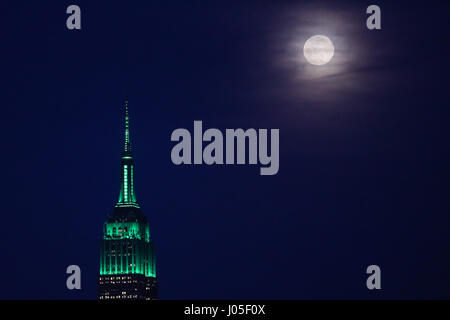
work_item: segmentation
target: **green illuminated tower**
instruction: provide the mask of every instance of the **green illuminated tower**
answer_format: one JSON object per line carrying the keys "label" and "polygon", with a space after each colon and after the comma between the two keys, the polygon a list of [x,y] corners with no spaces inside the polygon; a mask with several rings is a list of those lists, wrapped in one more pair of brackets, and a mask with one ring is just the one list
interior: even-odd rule
{"label": "green illuminated tower", "polygon": [[128,107],[129,102],[125,101],[125,140],[121,160],[121,184],[118,202],[104,224],[100,253],[99,299],[103,300],[110,299],[157,299],[157,289],[154,248],[150,237],[149,226],[145,217],[142,213],[136,198],[134,186],[134,164],[130,141]]}

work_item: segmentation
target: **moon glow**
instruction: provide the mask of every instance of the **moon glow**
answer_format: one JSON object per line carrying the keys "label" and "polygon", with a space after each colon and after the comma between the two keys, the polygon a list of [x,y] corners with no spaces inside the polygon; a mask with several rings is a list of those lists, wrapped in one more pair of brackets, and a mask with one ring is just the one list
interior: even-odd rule
{"label": "moon glow", "polygon": [[310,64],[317,65],[324,65],[328,63],[332,58],[334,54],[334,46],[332,42],[328,37],[321,35],[316,35],[309,38],[304,44],[303,53],[306,59]]}

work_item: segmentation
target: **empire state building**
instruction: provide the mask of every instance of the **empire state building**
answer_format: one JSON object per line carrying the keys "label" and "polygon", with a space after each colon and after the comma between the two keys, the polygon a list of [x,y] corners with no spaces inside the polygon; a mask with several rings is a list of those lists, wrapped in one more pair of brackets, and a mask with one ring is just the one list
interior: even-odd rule
{"label": "empire state building", "polygon": [[120,174],[121,184],[118,202],[104,224],[100,252],[100,272],[98,286],[98,298],[102,300],[125,299],[143,299],[148,300],[157,298],[157,288],[154,247],[150,237],[149,226],[146,218],[142,213],[136,198],[134,186],[134,164],[130,141],[128,106],[128,102],[125,102],[125,135],[124,148],[122,153]]}

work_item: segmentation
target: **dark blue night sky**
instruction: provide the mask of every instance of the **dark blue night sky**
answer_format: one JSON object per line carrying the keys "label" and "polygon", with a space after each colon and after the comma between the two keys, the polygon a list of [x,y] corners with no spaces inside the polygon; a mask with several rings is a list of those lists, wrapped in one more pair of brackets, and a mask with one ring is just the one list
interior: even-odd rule
{"label": "dark blue night sky", "polygon": [[[2,222],[0,299],[96,299],[102,225],[118,200],[120,157],[123,144],[123,101],[129,100],[132,142],[136,167],[136,192],[156,246],[157,271],[160,299],[333,299],[450,298],[450,218],[448,189],[449,173],[449,3],[444,1],[375,1],[382,9],[382,30],[366,29],[366,9],[373,1],[6,1],[1,4],[2,144]],[[260,176],[259,165],[174,166],[171,161],[171,132],[177,128],[193,129],[193,120],[202,120],[204,128],[280,128],[280,170],[276,176]],[[314,34],[325,34],[335,41],[336,55],[324,74],[318,74],[305,63],[297,46]],[[82,291],[69,291],[66,287],[66,266],[77,263],[82,269]],[[66,7],[72,3],[82,7],[82,30],[70,32],[66,27]],[[381,266],[382,291],[369,291],[366,287],[366,266],[373,264]]]}

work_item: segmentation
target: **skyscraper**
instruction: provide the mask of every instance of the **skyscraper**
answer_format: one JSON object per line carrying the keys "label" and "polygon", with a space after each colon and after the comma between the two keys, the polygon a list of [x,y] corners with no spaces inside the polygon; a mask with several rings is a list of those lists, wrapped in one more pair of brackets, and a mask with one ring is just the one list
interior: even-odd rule
{"label": "skyscraper", "polygon": [[98,298],[102,300],[111,299],[157,299],[157,288],[154,249],[151,239],[147,220],[142,213],[136,198],[134,186],[134,164],[130,141],[128,107],[129,102],[125,101],[125,138],[121,161],[121,184],[118,202],[104,224],[100,252],[100,269]]}

